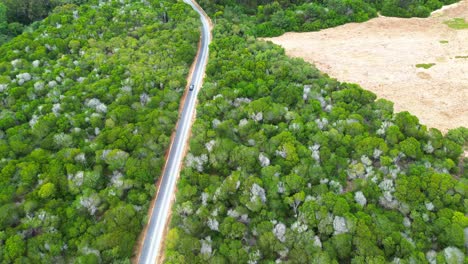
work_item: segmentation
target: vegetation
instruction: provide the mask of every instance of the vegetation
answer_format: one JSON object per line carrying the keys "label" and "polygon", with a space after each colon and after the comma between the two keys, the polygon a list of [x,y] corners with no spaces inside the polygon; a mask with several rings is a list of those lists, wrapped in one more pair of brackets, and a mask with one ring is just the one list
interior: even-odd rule
{"label": "vegetation", "polygon": [[280,47],[255,39],[248,20],[238,14],[235,9],[225,7],[223,14],[217,16],[206,81],[202,90],[188,156],[180,178],[171,226],[167,239],[166,263],[428,263],[462,263],[467,262],[464,233],[468,225],[468,174],[463,165],[456,166],[463,146],[468,141],[468,129],[462,128],[451,131],[445,136],[435,129],[428,129],[408,112],[394,113],[392,103],[382,99],[354,84],[342,83],[321,74],[315,68],[301,60],[288,58]]}
{"label": "vegetation", "polygon": [[421,68],[428,69],[434,66],[436,64],[434,63],[424,63],[422,64],[416,64],[417,69],[418,68]]}
{"label": "vegetation", "polygon": [[439,42],[442,44],[447,44],[450,43],[446,40],[440,40]]}
{"label": "vegetation", "polygon": [[[284,1],[261,0],[253,1],[227,0],[199,0],[200,4],[215,18],[223,15],[228,10],[234,8],[236,13],[243,13],[248,14],[252,24],[250,27],[256,36],[276,36],[288,31],[314,31],[326,28],[340,25],[350,22],[362,22],[377,16],[378,11],[385,16],[408,17],[428,17],[432,11],[440,8],[444,5],[451,4],[458,0],[355,0],[350,0],[342,1],[334,0],[314,1],[306,0]],[[234,22],[238,18],[233,18]]]}
{"label": "vegetation", "polygon": [[[393,1],[369,2],[328,0],[324,2],[201,2],[208,6],[216,23],[205,85],[201,91],[197,119],[181,179],[167,244],[166,261],[172,263],[382,263],[393,261],[399,263],[467,263],[465,234],[468,227],[468,162],[457,164],[468,139],[468,129],[460,128],[443,135],[437,129],[428,129],[408,112],[394,113],[392,104],[353,84],[336,82],[301,60],[287,58],[281,48],[272,44],[255,40],[254,36],[277,34],[285,30],[313,30],[353,21],[363,21],[385,10],[395,15],[419,15],[442,3],[437,1]],[[32,11],[34,0],[0,0],[0,29],[19,27],[46,16],[54,6],[64,3],[42,22],[34,23],[22,34],[0,47],[0,222],[0,263],[128,263],[137,237],[144,224],[147,211],[177,117],[178,105],[199,37],[197,16],[187,4],[173,0],[91,0],[86,3],[41,1],[43,10]]]}
{"label": "vegetation", "polygon": [[[34,22],[45,18],[51,11],[51,10],[57,6],[65,4],[82,4],[87,0],[0,0],[0,45],[6,42],[10,39],[22,33],[26,26]],[[34,30],[34,26],[30,29],[30,30]]]}
{"label": "vegetation", "polygon": [[468,54],[467,56],[455,56],[455,58],[462,58],[460,59],[468,58]]}
{"label": "vegetation", "polygon": [[145,1],[120,0],[116,1],[93,0],[79,7],[73,4],[60,6],[33,31],[26,32],[0,47],[0,157],[0,263],[129,263],[135,241],[143,226],[149,203],[155,192],[154,184],[164,163],[164,157],[177,117],[180,98],[185,86],[189,67],[195,55],[199,35],[197,14],[183,2],[159,0]]}
{"label": "vegetation", "polygon": [[454,18],[451,20],[445,21],[444,23],[451,28],[458,30],[467,29],[468,29],[468,24],[465,20],[464,18]]}

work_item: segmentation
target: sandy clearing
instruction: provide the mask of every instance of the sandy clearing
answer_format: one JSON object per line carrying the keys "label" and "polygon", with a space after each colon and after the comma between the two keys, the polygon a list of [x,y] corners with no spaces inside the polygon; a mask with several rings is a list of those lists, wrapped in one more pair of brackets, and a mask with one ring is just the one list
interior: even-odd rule
{"label": "sandy clearing", "polygon": [[[394,102],[396,111],[408,111],[418,117],[422,123],[430,127],[435,127],[445,132],[449,129],[461,126],[468,127],[468,58],[456,58],[456,56],[468,56],[468,30],[455,30],[442,23],[448,20],[461,17],[468,21],[468,0],[457,3],[434,12],[429,18],[412,18],[408,19],[385,17],[378,17],[363,23],[350,23],[345,25],[316,32],[298,33],[287,33],[279,37],[266,39],[283,46],[289,56],[302,58],[316,65],[318,69],[341,81],[356,83],[384,98]],[[432,68],[425,69],[414,66],[422,63],[436,63]]]}

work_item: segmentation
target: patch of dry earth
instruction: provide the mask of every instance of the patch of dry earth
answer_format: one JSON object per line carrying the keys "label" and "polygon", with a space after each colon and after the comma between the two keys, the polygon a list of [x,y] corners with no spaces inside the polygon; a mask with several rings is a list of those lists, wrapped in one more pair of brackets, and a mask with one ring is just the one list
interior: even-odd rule
{"label": "patch of dry earth", "polygon": [[[468,22],[468,0],[457,3],[434,12],[429,18],[412,18],[408,19],[387,17],[378,17],[363,23],[350,23],[345,25],[316,32],[298,33],[287,33],[279,37],[266,39],[283,46],[289,56],[302,58],[314,64],[318,69],[343,82],[358,83],[364,88],[376,93],[378,97],[387,99],[394,102],[396,111],[408,111],[418,117],[423,124],[440,129],[445,132],[449,129],[461,126],[468,127],[468,58],[456,58],[456,56],[468,56],[468,30],[453,30],[442,22],[455,18],[465,18]],[[429,69],[418,68],[414,65],[423,63],[436,63]]]}

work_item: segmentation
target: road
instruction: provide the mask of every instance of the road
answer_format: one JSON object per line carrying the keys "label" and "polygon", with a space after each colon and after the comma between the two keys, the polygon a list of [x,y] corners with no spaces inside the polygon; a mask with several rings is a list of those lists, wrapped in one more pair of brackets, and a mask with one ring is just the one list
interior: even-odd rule
{"label": "road", "polygon": [[201,41],[196,62],[194,68],[192,78],[189,83],[194,85],[194,89],[190,92],[187,87],[187,93],[184,105],[178,123],[175,137],[170,150],[157,195],[154,207],[151,211],[146,233],[138,260],[139,264],[152,264],[157,263],[164,240],[165,228],[167,224],[175,191],[176,183],[179,175],[184,153],[189,136],[189,132],[191,127],[196,104],[197,95],[199,91],[204,75],[209,52],[208,47],[211,40],[210,29],[210,25],[205,13],[198,5],[190,0],[184,0],[184,2],[190,5],[200,16],[202,27]]}

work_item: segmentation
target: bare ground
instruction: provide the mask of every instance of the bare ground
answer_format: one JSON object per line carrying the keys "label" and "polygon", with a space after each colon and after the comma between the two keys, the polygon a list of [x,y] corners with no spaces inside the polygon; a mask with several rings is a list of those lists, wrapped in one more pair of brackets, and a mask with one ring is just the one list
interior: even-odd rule
{"label": "bare ground", "polygon": [[[464,0],[456,4],[445,7],[432,13],[429,18],[412,18],[408,19],[387,17],[378,17],[363,23],[350,23],[345,25],[316,32],[300,33],[287,33],[279,37],[267,39],[284,47],[289,56],[302,58],[314,64],[320,70],[341,81],[356,83],[373,92],[379,97],[393,101],[397,112],[406,110],[418,117],[422,123],[445,132],[449,129],[463,126],[468,128],[468,56],[468,30],[453,30],[442,22],[455,18],[465,18],[468,22],[468,0]],[[428,69],[416,67],[416,64],[436,63]]]}

